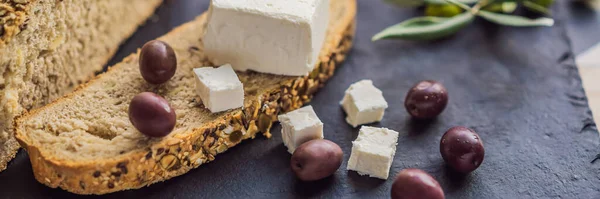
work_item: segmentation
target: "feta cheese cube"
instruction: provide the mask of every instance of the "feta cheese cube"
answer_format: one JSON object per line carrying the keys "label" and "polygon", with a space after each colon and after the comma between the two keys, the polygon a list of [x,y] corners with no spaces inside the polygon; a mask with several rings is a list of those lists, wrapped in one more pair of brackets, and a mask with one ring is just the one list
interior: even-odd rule
{"label": "feta cheese cube", "polygon": [[314,139],[323,139],[323,124],[317,116],[312,107],[313,106],[307,106],[302,108],[301,108],[283,115],[279,115],[278,118],[282,126],[282,137],[284,145],[288,148],[288,152],[293,153],[297,147],[304,143]]}
{"label": "feta cheese cube", "polygon": [[313,70],[319,59],[319,55],[324,42],[329,22],[329,0],[212,0],[209,11],[208,23],[203,36],[204,50],[208,58],[215,64],[231,63],[235,70],[242,71],[251,70],[259,72],[282,75],[299,76],[306,75]]}
{"label": "feta cheese cube", "polygon": [[361,175],[369,175],[370,177],[374,177],[382,179],[387,179],[389,175],[389,171],[391,167],[395,154],[397,142],[399,134],[398,132],[388,129],[363,126],[360,130],[359,134],[356,140],[352,142],[353,144],[352,151],[347,165],[347,169],[356,171]]}
{"label": "feta cheese cube", "polygon": [[351,85],[345,92],[345,96],[340,103],[347,115],[346,120],[348,123],[354,127],[365,124],[381,121],[384,115],[385,109],[389,106],[382,95],[382,91],[374,86],[371,80],[362,80]]}
{"label": "feta cheese cube", "polygon": [[197,77],[196,86],[196,91],[202,100],[204,106],[214,113],[242,107],[244,103],[244,91],[243,86],[230,64],[226,64],[218,68],[207,67],[197,68],[193,70]]}
{"label": "feta cheese cube", "polygon": [[393,161],[393,157],[395,153],[395,148],[393,149],[386,147],[371,145],[359,142],[353,142],[352,152],[348,164],[347,169],[356,171],[360,175],[369,175],[367,176],[383,179],[387,179],[389,176],[389,171],[391,167]]}
{"label": "feta cheese cube", "polygon": [[396,147],[399,134],[398,132],[385,128],[381,128],[366,126],[362,126],[360,130],[359,129],[359,134],[355,142],[359,142],[373,144],[378,146],[389,147]]}

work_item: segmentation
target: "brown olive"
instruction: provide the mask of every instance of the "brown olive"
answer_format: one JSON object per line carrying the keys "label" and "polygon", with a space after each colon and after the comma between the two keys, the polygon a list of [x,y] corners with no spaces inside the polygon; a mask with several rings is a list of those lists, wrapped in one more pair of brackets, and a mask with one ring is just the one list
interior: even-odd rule
{"label": "brown olive", "polygon": [[333,142],[323,139],[316,139],[304,143],[297,148],[292,155],[291,164],[292,169],[298,178],[303,181],[313,181],[322,179],[332,175],[340,166],[342,162],[343,153],[340,147]]}
{"label": "brown olive", "polygon": [[485,152],[482,140],[476,132],[468,128],[458,126],[460,127],[454,127],[448,130],[443,136],[440,143],[440,151],[443,158],[446,163],[455,170],[462,173],[468,173],[473,171],[479,167],[484,159]]}
{"label": "brown olive", "polygon": [[148,42],[142,47],[140,55],[139,64],[140,72],[143,78],[148,82],[152,84],[161,84],[166,82],[173,77],[176,71],[177,67],[177,60],[176,55],[173,49],[167,43],[157,40],[153,40]]}
{"label": "brown olive", "polygon": [[448,93],[445,87],[440,83],[435,81],[429,80],[419,82],[415,85],[409,90],[405,99],[405,107],[409,114],[415,118],[420,119],[431,119],[439,115],[446,108],[448,101]]}
{"label": "brown olive", "polygon": [[431,176],[425,172],[419,169],[403,169],[397,176],[392,185],[391,192],[391,199],[412,199],[416,198],[425,199],[445,199],[444,193],[441,187],[437,181]]}
{"label": "brown olive", "polygon": [[165,99],[160,96],[150,92],[144,92],[135,96],[132,100],[129,107],[129,118],[135,128],[145,135],[152,137],[163,137],[169,134],[173,129],[176,123],[176,113]]}

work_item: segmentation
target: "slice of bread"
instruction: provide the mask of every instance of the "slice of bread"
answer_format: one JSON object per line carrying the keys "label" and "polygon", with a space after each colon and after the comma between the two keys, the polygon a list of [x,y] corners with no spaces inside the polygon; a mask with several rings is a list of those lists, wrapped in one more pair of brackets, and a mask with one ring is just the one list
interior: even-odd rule
{"label": "slice of bread", "polygon": [[[248,138],[254,138],[259,131],[270,138],[269,130],[279,114],[299,108],[310,100],[315,92],[334,74],[335,69],[344,59],[351,47],[355,29],[356,0],[331,0],[331,20],[326,41],[319,57],[320,61],[313,72],[305,77],[278,76],[252,72],[236,72],[244,85],[245,95],[244,108],[213,114],[202,105],[195,92],[195,78],[192,68],[210,65],[202,52],[203,46],[201,39],[207,16],[202,15],[193,21],[179,27],[160,39],[170,44],[176,52],[178,60],[178,69],[174,77],[163,85],[151,85],[144,81],[138,69],[138,54],[131,55],[105,73],[55,102],[33,111],[17,120],[16,125],[17,139],[29,154],[35,177],[40,182],[53,188],[58,187],[77,194],[101,194],[142,187],[177,176],[212,160],[220,153]],[[155,92],[169,101],[177,115],[177,123],[173,133],[163,138],[157,139],[144,136],[133,127],[128,118],[128,106],[131,99],[137,94],[145,91]]]}
{"label": "slice of bread", "polygon": [[0,74],[0,132],[0,171],[4,170],[7,164],[15,155],[19,146],[14,136],[13,125],[13,119],[25,111],[44,105],[73,90],[78,84],[88,80],[105,65],[118,48],[119,44],[127,38],[151,15],[162,0],[40,0],[0,0]]}

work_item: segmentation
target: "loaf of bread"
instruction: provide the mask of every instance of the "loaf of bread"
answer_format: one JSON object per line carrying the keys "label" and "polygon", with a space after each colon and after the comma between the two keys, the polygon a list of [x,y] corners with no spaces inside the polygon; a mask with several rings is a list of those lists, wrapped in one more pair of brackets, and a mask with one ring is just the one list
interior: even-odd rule
{"label": "loaf of bread", "polygon": [[[269,130],[279,114],[299,108],[311,100],[313,95],[334,73],[335,69],[344,59],[351,47],[355,30],[356,0],[331,0],[331,18],[327,36],[315,70],[306,77],[281,76],[250,72],[237,72],[245,91],[244,108],[212,114],[196,97],[193,68],[210,65],[203,53],[202,34],[207,16],[203,15],[158,39],[170,44],[176,52],[178,63],[177,72],[171,80],[161,85],[151,85],[142,78],[138,65],[139,54],[132,55],[67,96],[39,109],[33,111],[18,120],[16,124],[17,139],[28,152],[36,179],[47,186],[61,188],[77,194],[102,194],[122,190],[139,188],[183,174],[190,170],[215,159],[216,154],[222,153],[246,139],[253,138],[260,132],[270,138]],[[129,121],[128,108],[131,99],[137,94],[146,91],[154,92],[166,98],[177,114],[177,123],[172,133],[162,138],[149,138],[137,131]]]}
{"label": "loaf of bread", "polygon": [[140,24],[144,22],[154,11],[163,0],[0,0],[0,74],[0,142],[0,171],[4,170],[7,164],[14,156],[19,148],[18,144],[14,138],[13,123],[14,118],[31,109],[46,104],[71,91],[79,84],[88,80],[105,65],[116,51],[121,42],[130,36]]}

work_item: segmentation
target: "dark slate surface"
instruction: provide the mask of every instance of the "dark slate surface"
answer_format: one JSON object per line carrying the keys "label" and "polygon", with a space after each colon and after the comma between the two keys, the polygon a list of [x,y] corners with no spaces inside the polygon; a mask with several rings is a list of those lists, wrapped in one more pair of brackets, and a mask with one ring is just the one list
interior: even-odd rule
{"label": "dark slate surface", "polygon": [[588,48],[600,42],[600,13],[588,7],[583,3],[577,2],[565,3],[564,1],[560,2],[568,9],[564,9],[563,12],[566,16],[566,21],[569,35],[572,39],[573,51],[577,54],[582,52]]}
{"label": "dark slate surface", "polygon": [[[311,103],[325,125],[325,137],[338,143],[345,152],[343,165],[334,176],[318,182],[304,183],[296,180],[289,167],[289,155],[281,142],[280,126],[275,124],[273,138],[269,140],[262,137],[244,142],[221,155],[214,161],[179,177],[138,190],[108,194],[107,198],[294,198],[310,197],[333,198],[388,198],[392,179],[386,181],[360,176],[344,169],[351,149],[351,141],[357,137],[357,130],[344,123],[344,115],[338,103],[348,85],[361,79],[370,78],[382,90],[390,106],[383,121],[374,125],[395,129],[402,133],[391,173],[391,177],[404,168],[415,167],[429,172],[439,180],[449,198],[600,198],[600,163],[589,163],[597,153],[599,141],[575,65],[564,22],[573,12],[557,11],[558,24],[551,28],[512,28],[500,27],[481,21],[452,38],[435,42],[384,41],[373,43],[368,39],[382,28],[417,14],[415,10],[393,8],[376,1],[359,0],[358,25],[356,43],[347,61],[325,87],[319,92]],[[468,126],[478,131],[486,147],[486,156],[481,168],[466,176],[457,175],[445,166],[439,154],[439,141],[444,131],[455,125]],[[403,98],[408,88],[421,79],[434,79],[443,82],[450,92],[450,103],[446,110],[438,119],[428,122],[412,121],[403,108]],[[22,150],[7,171],[0,173],[0,198],[81,198],[64,191],[45,187],[34,180],[26,154]],[[157,16],[123,46],[116,58],[121,59],[146,41],[163,33],[206,9],[208,1],[189,1],[170,1],[159,10]],[[591,36],[588,41],[597,40]]]}

